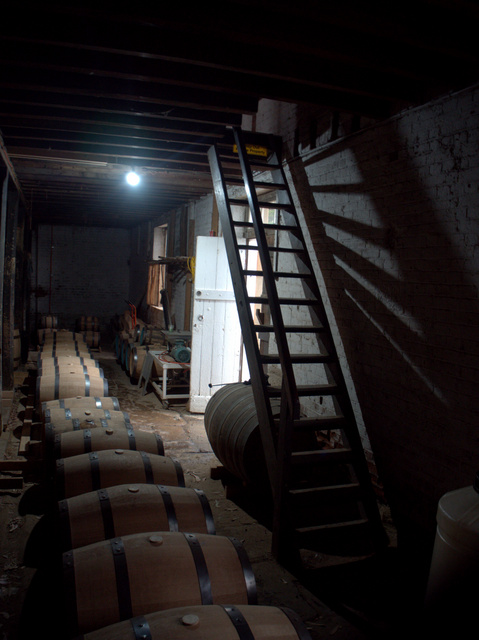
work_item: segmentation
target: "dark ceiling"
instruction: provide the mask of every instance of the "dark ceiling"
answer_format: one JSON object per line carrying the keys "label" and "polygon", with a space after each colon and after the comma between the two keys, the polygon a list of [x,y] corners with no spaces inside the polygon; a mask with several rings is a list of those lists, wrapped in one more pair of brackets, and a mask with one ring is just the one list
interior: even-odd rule
{"label": "dark ceiling", "polygon": [[[128,227],[166,213],[212,190],[206,150],[214,143],[230,144],[231,126],[241,125],[242,114],[254,115],[261,97],[296,103],[307,109],[337,111],[378,118],[476,82],[479,78],[478,4],[464,0],[423,0],[374,3],[362,2],[281,0],[191,3],[165,2],[112,3],[107,0],[71,3],[31,2],[3,2],[0,11],[0,129],[3,139],[2,155],[9,157],[35,222]],[[135,167],[142,173],[142,186],[132,190],[123,180],[128,167]]]}

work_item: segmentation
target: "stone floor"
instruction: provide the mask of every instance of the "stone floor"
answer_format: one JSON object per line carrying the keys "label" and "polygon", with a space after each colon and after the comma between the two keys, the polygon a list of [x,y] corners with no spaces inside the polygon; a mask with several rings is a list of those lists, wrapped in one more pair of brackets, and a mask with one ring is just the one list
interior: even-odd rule
{"label": "stone floor", "polygon": [[[178,459],[183,467],[187,486],[201,488],[209,498],[218,534],[236,537],[242,541],[250,559],[257,583],[259,604],[286,606],[297,612],[307,625],[312,639],[359,640],[370,638],[386,638],[413,637],[415,628],[414,577],[408,574],[408,566],[399,561],[395,541],[395,531],[390,521],[387,508],[383,508],[384,523],[391,545],[379,556],[353,557],[337,557],[315,552],[305,552],[305,571],[295,575],[276,562],[271,553],[271,533],[263,524],[235,501],[221,477],[221,465],[212,450],[205,432],[203,416],[189,413],[184,405],[172,405],[166,410],[155,392],[149,389],[145,395],[129,378],[116,361],[113,351],[103,350],[95,355],[99,360],[109,382],[109,395],[119,398],[122,410],[127,412],[134,427],[159,433],[165,443],[165,454]],[[1,490],[0,532],[0,640],[15,640],[23,598],[34,571],[24,566],[22,560],[25,543],[39,516],[30,514],[19,515],[18,507],[22,494],[37,482],[36,474],[26,472],[22,489]],[[24,410],[26,372],[17,372],[17,385],[10,418],[0,439],[4,459],[16,459]],[[6,476],[17,477],[23,473],[12,470]]]}

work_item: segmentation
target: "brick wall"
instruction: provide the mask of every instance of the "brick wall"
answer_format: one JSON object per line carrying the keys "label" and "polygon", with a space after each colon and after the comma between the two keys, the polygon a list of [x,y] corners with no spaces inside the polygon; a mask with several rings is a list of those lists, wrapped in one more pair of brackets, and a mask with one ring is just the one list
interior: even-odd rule
{"label": "brick wall", "polygon": [[107,328],[113,315],[124,311],[125,301],[128,297],[130,245],[129,231],[121,229],[86,228],[77,226],[54,226],[52,239],[50,226],[40,225],[33,243],[34,256],[33,263],[35,271],[32,275],[32,285],[34,289],[32,300],[33,313],[44,314],[49,312],[50,300],[50,256],[52,265],[51,292],[51,313],[58,316],[62,328],[73,329],[77,318],[83,315],[92,315],[100,318],[102,328]]}
{"label": "brick wall", "polygon": [[[472,88],[422,106],[328,142],[327,130],[319,128],[317,140],[303,143],[298,131],[302,124],[296,107],[266,102],[256,122],[258,129],[282,134],[289,157],[288,170],[297,203],[305,218],[318,267],[319,280],[329,300],[331,320],[338,329],[337,341],[347,361],[377,469],[400,534],[405,540],[419,534],[434,535],[437,500],[447,491],[471,484],[479,465],[479,439],[477,421],[477,383],[479,375],[479,153],[478,88]],[[349,121],[344,117],[344,133]]]}

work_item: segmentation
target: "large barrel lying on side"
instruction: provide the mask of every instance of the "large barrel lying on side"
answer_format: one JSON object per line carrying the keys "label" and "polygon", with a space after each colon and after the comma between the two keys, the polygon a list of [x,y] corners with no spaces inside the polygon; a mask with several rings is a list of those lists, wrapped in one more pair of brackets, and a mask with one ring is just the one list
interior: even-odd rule
{"label": "large barrel lying on side", "polygon": [[43,515],[32,530],[26,546],[24,561],[27,566],[38,566],[52,561],[53,557],[66,551],[111,538],[152,530],[173,532],[178,531],[197,533],[216,534],[215,526],[208,499],[203,491],[191,488],[140,483],[119,485],[75,496],[58,502],[54,512]]}
{"label": "large barrel lying on side", "polygon": [[106,378],[98,376],[90,376],[89,374],[71,373],[66,372],[50,375],[44,375],[37,378],[37,402],[41,403],[45,401],[74,396],[78,395],[91,396],[108,396],[108,382]]}
{"label": "large barrel lying on side", "polygon": [[135,451],[119,449],[87,453],[57,460],[54,483],[55,487],[56,499],[63,499],[96,490],[130,482],[136,483],[159,484],[174,486],[185,486],[183,471],[180,463],[176,460],[167,456],[162,456],[141,451]]}
{"label": "large barrel lying on side", "polygon": [[131,428],[124,425],[115,428],[111,426],[97,429],[84,429],[55,433],[52,439],[46,437],[45,448],[45,454],[48,459],[59,459],[96,451],[115,449],[127,449],[135,451],[142,451],[163,456],[165,452],[163,441],[160,435],[156,433]]}
{"label": "large barrel lying on side", "polygon": [[77,640],[137,640],[139,632],[152,640],[237,640],[241,639],[256,640],[311,640],[311,636],[306,626],[297,613],[289,608],[263,605],[204,605],[180,607],[148,614],[114,624],[83,635]]}
{"label": "large barrel lying on side", "polygon": [[66,638],[85,633],[140,615],[187,605],[234,604],[256,604],[256,583],[246,551],[237,539],[217,535],[152,531],[109,539],[63,553],[61,567],[56,563],[52,566],[37,569],[30,585],[22,613],[21,636],[38,637],[42,636]]}
{"label": "large barrel lying on side", "polygon": [[[234,475],[246,481],[267,483],[266,467],[260,435],[258,418],[251,386],[240,383],[232,383],[224,386],[213,395],[207,404],[204,416],[205,427],[210,444],[215,454],[225,467]],[[280,410],[280,400],[272,399],[271,404],[274,415],[278,415]]]}

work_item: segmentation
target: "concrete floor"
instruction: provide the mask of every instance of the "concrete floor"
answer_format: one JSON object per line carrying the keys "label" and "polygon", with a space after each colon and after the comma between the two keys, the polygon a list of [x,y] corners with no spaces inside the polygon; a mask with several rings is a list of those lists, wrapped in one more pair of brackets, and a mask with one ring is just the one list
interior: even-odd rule
{"label": "concrete floor", "polygon": [[[242,541],[252,565],[258,589],[258,604],[290,607],[305,621],[313,640],[324,638],[339,640],[363,640],[367,638],[400,638],[406,630],[411,638],[414,627],[414,585],[406,566],[398,562],[394,529],[384,508],[384,521],[391,543],[381,556],[355,557],[334,557],[315,552],[305,552],[305,571],[295,576],[276,562],[271,553],[271,535],[268,529],[230,497],[230,493],[221,479],[213,479],[222,466],[213,453],[205,432],[203,416],[189,413],[184,405],[172,405],[166,410],[155,392],[150,390],[144,395],[137,385],[132,383],[116,361],[113,352],[104,350],[96,355],[109,382],[109,395],[119,398],[122,410],[127,412],[134,427],[159,433],[165,443],[165,454],[178,459],[183,467],[187,486],[203,489],[209,499],[218,534],[236,537]],[[18,506],[23,493],[37,481],[34,475],[25,474],[24,490],[1,490],[0,582],[0,637],[15,640],[21,605],[34,571],[22,565],[23,550],[29,534],[39,517],[31,514],[19,515]],[[17,455],[25,390],[22,384],[22,372],[16,372],[18,383],[10,419],[0,440],[5,458],[14,459]]]}

